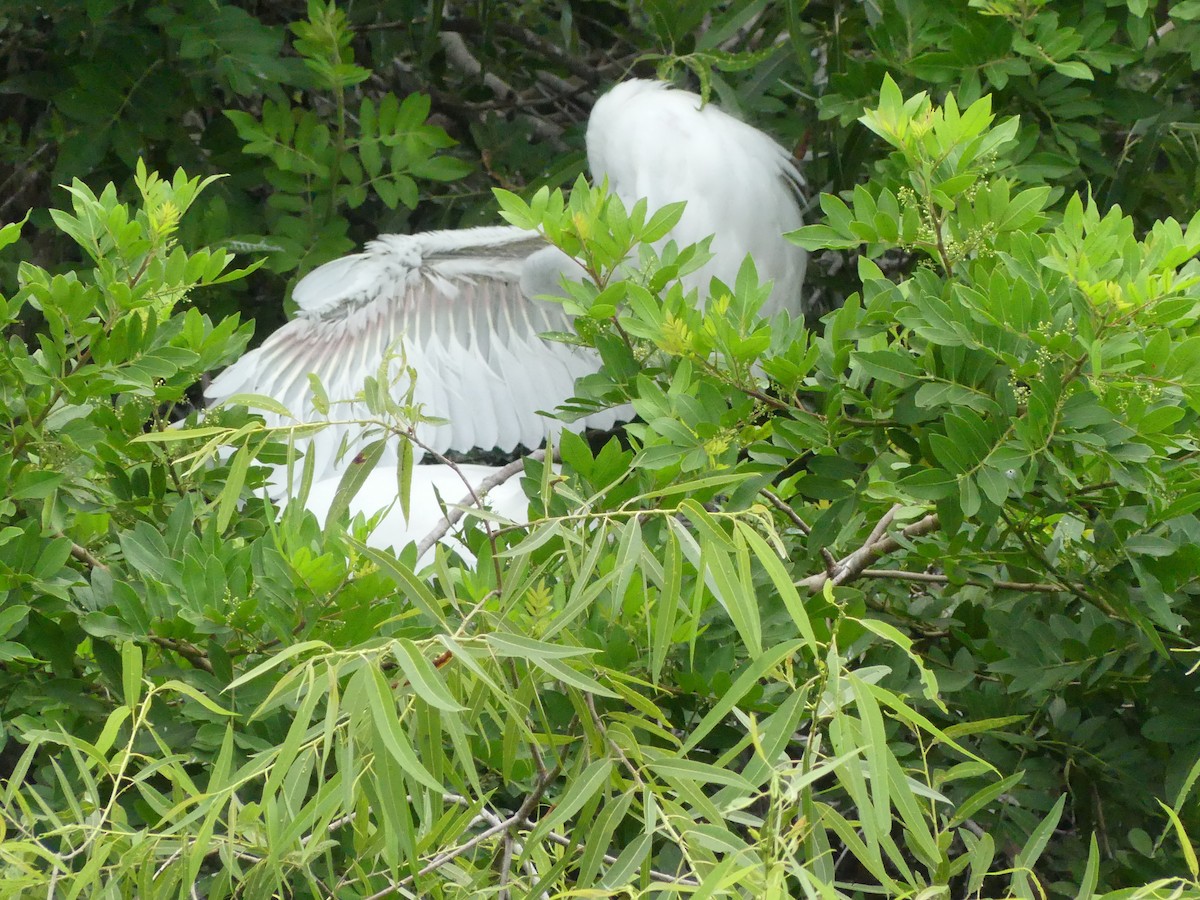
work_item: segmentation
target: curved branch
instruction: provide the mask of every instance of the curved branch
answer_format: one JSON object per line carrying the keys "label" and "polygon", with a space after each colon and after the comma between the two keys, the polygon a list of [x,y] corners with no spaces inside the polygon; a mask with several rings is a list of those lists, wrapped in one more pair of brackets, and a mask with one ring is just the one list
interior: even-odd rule
{"label": "curved branch", "polygon": [[539,450],[507,464],[475,486],[468,485],[470,492],[459,501],[455,508],[450,510],[418,544],[417,555],[419,559],[448,533],[450,529],[464,516],[466,510],[461,507],[481,506],[486,493],[504,483],[517,474],[523,471],[525,459],[544,460],[545,450]]}
{"label": "curved branch", "polygon": [[[887,554],[900,549],[903,545],[897,537],[883,534],[897,512],[894,506],[880,520],[873,529],[871,535],[861,547],[836,562],[833,573],[824,572],[810,576],[799,582],[797,586],[813,593],[821,591],[827,581],[832,580],[838,585],[853,581],[863,576],[870,564]],[[928,534],[940,527],[940,520],[936,514],[930,514],[906,527],[900,533],[903,538],[908,539]]]}

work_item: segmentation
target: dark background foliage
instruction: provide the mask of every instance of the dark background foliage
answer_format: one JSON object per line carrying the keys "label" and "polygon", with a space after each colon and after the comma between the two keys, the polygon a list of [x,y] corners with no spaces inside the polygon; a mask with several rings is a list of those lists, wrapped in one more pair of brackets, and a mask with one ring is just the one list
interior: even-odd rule
{"label": "dark background foliage", "polygon": [[[289,278],[382,233],[496,222],[490,189],[567,185],[585,168],[581,136],[591,102],[606,86],[632,74],[649,75],[668,62],[679,75],[713,77],[716,99],[798,151],[813,190],[844,191],[865,179],[882,149],[854,121],[888,72],[906,89],[951,90],[965,103],[988,91],[999,114],[1022,116],[1020,165],[1029,180],[1092,193],[1103,208],[1118,203],[1144,225],[1163,216],[1187,217],[1197,195],[1199,166],[1193,26],[1186,3],[1149,8],[1139,3],[978,3],[965,10],[938,3],[700,3],[461,3],[443,13],[435,3],[362,1],[347,7],[353,58],[368,72],[347,90],[352,113],[361,97],[429,95],[432,121],[458,143],[451,153],[465,164],[461,179],[421,184],[419,195],[397,205],[372,194],[351,210],[342,199],[293,232],[305,250],[268,256],[267,269],[241,288],[251,295],[210,301],[274,321]],[[228,174],[200,217],[185,226],[196,242],[279,240],[279,210],[268,202],[274,187],[226,111],[260,116],[265,104],[292,104],[334,124],[338,107],[327,80],[295,55],[288,25],[307,17],[304,3],[118,2],[44,4],[14,0],[1,12],[5,138],[0,148],[0,215],[12,219],[55,203],[58,186],[80,176],[94,184],[125,181],[139,155],[155,167]],[[813,280],[830,293],[828,306],[851,290],[832,259]],[[62,246],[30,249],[34,260],[60,260]]]}

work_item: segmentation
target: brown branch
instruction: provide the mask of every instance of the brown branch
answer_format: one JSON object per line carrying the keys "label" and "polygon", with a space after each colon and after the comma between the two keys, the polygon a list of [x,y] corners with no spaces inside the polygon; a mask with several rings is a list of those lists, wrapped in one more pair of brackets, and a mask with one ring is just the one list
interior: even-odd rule
{"label": "brown branch", "polygon": [[[0,217],[4,216],[11,205],[15,204],[31,186],[35,185],[38,178],[44,173],[40,170],[34,170],[33,165],[45,152],[56,146],[53,142],[47,141],[39,146],[37,150],[24,158],[20,164],[15,165],[11,173],[0,185],[0,195],[6,198],[0,206]],[[13,181],[28,172],[30,177],[24,179],[24,183],[10,187]]]}
{"label": "brown branch", "polygon": [[770,490],[762,487],[759,492],[777,509],[783,513],[797,528],[806,537],[811,534],[811,528],[788,503]]}
{"label": "brown branch", "polygon": [[[806,538],[811,534],[811,528],[788,503],[771,491],[764,488],[759,491],[770,503],[782,512],[792,521]],[[838,564],[827,547],[822,547],[820,551],[826,568],[826,573],[832,577],[836,574]]]}
{"label": "brown branch", "polygon": [[516,94],[515,88],[493,73],[485,71],[483,66],[466,45],[459,33],[447,31],[441,31],[438,36],[447,60],[456,69],[473,78],[480,78],[483,84],[496,96],[503,99]]}
{"label": "brown branch", "polygon": [[151,642],[163,649],[169,650],[183,657],[195,667],[209,674],[213,674],[213,667],[204,651],[187,641],[179,639],[173,639],[150,635]]}
{"label": "brown branch", "polygon": [[510,900],[511,896],[509,886],[514,847],[514,841],[511,833],[505,832],[502,837],[503,849],[501,867],[499,877],[499,900]]}
{"label": "brown branch", "polygon": [[[677,875],[653,869],[647,871],[651,880],[680,885],[698,887],[700,882],[688,876]],[[559,832],[550,831],[545,834],[548,841],[568,849],[580,847],[578,842]],[[485,807],[479,811],[479,818],[494,826],[502,821],[500,817]],[[447,793],[443,798],[464,807],[472,805],[471,801],[457,794]],[[617,857],[611,854],[602,854],[601,859],[610,865],[617,863]],[[522,844],[515,842],[514,849],[519,853],[523,852]],[[537,826],[536,822],[527,820],[524,825],[531,828]]]}
{"label": "brown branch", "polygon": [[[591,65],[528,29],[508,22],[493,22],[486,24],[474,19],[442,18],[437,25],[444,32],[480,36],[490,33],[498,34],[518,42],[552,60],[594,88],[600,83],[598,67]],[[411,20],[398,20],[354,26],[356,31],[369,31],[399,29],[411,29],[415,23]]]}
{"label": "brown branch", "polygon": [[[844,583],[851,574],[860,572],[868,564],[872,546],[880,542],[900,508],[900,504],[894,504],[876,523],[863,546],[842,560],[836,562],[833,567],[833,571],[826,573],[833,579],[835,586]],[[828,557],[826,557],[827,569],[829,565]]]}
{"label": "brown branch", "polygon": [[482,35],[488,30],[521,43],[556,62],[593,87],[597,86],[600,80],[597,68],[585,62],[526,28],[513,24],[502,22],[492,22],[486,26],[477,20],[469,19],[446,18],[441,21],[441,28],[445,31],[476,35]]}
{"label": "brown branch", "polygon": [[[1027,553],[1036,561],[1043,571],[1052,577],[1058,577],[1058,572],[1055,566],[1043,555],[1041,547],[1026,534],[1002,507],[999,512],[1009,530],[1025,548]],[[1079,599],[1096,607],[1109,616],[1115,618],[1122,618],[1121,614],[1110,604],[1101,597],[1093,597],[1080,585],[1072,583],[1065,579],[1060,579],[1063,589],[1071,593]]]}
{"label": "brown branch", "polygon": [[[863,578],[887,579],[935,584],[949,584],[952,580],[944,574],[906,571],[893,569],[863,569],[858,575]],[[999,580],[988,581],[979,579],[969,579],[956,583],[988,588],[1031,592],[1054,593],[1066,592],[1067,588],[1057,584],[1033,582],[1018,582]]]}
{"label": "brown branch", "polygon": [[[668,884],[692,887],[698,887],[701,883],[692,877],[684,875],[676,875],[651,868],[647,873],[651,880]],[[551,831],[547,833],[547,840],[560,846],[567,848],[578,846],[578,842],[573,841],[565,835]],[[617,863],[617,857],[611,854],[602,853],[601,859],[610,865]]]}
{"label": "brown branch", "polygon": [[107,571],[108,567],[83,546],[75,542],[72,542],[70,552],[72,557],[81,562],[92,569],[98,569]]}
{"label": "brown branch", "polygon": [[467,841],[434,857],[431,861],[414,875],[410,875],[376,893],[369,896],[364,900],[381,900],[394,894],[398,888],[414,883],[417,878],[428,874],[499,834],[510,834],[513,829],[523,826],[529,821],[529,815],[537,805],[547,788],[559,775],[562,767],[556,766],[547,776],[539,780],[529,795],[514,814],[504,819]]}
{"label": "brown branch", "polygon": [[838,570],[838,563],[833,557],[831,552],[828,547],[820,547],[820,553],[825,566],[826,574],[830,577],[834,577]]}
{"label": "brown branch", "polygon": [[[902,544],[897,537],[883,535],[894,517],[897,507],[893,507],[880,520],[873,529],[870,537],[860,548],[835,563],[834,574],[824,572],[810,576],[798,582],[798,587],[814,593],[821,591],[827,581],[832,580],[838,585],[847,583],[861,577],[863,572],[871,563],[885,555],[901,548]],[[930,514],[904,528],[901,533],[903,538],[919,537],[934,531],[941,525],[937,514]]]}

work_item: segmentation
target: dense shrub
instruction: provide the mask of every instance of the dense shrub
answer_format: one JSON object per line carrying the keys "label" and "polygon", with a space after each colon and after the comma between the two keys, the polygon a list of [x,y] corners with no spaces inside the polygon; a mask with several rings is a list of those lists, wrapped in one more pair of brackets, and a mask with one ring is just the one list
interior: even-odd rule
{"label": "dense shrub", "polygon": [[[0,231],[7,266],[0,379],[0,674],[4,732],[0,893],[105,896],[765,895],[770,896],[1182,896],[1200,890],[1195,853],[1200,737],[1193,713],[1200,490],[1196,445],[1200,365],[1194,4],[861,4],[468,5],[454,18],[413,3],[299,7],[182,3],[153,9],[97,2],[4,10],[13,115],[3,150],[16,203],[56,209]],[[472,517],[473,566],[443,550],[427,570],[365,546],[361,521],[321,531],[309,513],[260,500],[261,461],[285,459],[282,435],[239,408],[172,428],[196,381],[240,354],[251,332],[225,311],[278,302],[287,279],[378,231],[476,220],[487,207],[589,255],[592,276],[566,300],[606,368],[580,384],[576,407],[631,401],[640,420],[604,444],[563,437],[561,474],[531,458],[525,476],[537,513],[528,527]],[[765,295],[750,264],[699,311],[673,280],[698,258],[693,248],[659,257],[639,240],[658,225],[582,183],[555,194],[579,172],[580,99],[645,55],[673,64],[758,123],[808,146],[814,222],[794,237],[816,254],[831,311],[818,328],[756,316]],[[367,405],[383,427],[401,429],[418,412],[376,392]],[[642,253],[641,278],[607,281],[630,249]],[[514,92],[462,69],[468,57]]]}

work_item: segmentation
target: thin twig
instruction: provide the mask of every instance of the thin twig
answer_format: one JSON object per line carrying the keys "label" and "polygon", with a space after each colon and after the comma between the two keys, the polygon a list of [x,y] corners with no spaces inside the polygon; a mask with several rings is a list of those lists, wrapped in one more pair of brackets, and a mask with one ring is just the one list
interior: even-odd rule
{"label": "thin twig", "polygon": [[798,529],[806,537],[811,534],[811,528],[789,504],[769,489],[763,488],[759,492],[777,509],[783,513]]}
{"label": "thin twig", "polygon": [[[1010,531],[1025,548],[1028,553],[1049,576],[1057,577],[1059,573],[1053,564],[1043,555],[1041,547],[1029,537],[1008,514],[1005,509],[1001,507],[1000,514]],[[1071,593],[1079,599],[1096,607],[1110,617],[1119,618],[1120,614],[1103,597],[1094,597],[1085,590],[1083,586],[1061,579],[1062,588]]]}
{"label": "thin twig", "polygon": [[516,813],[504,819],[467,841],[434,857],[431,861],[414,875],[410,875],[376,893],[369,896],[364,900],[382,900],[400,888],[413,883],[418,878],[428,874],[464,854],[498,834],[505,833],[527,822],[530,814],[540,801],[541,797],[552,781],[557,778],[561,770],[556,766],[546,778],[540,779]]}
{"label": "thin twig", "polygon": [[[429,454],[456,474],[468,491],[468,495],[464,500],[462,505],[482,507],[481,494],[473,486],[458,464],[419,439],[416,434],[415,426],[410,426],[402,436],[412,444]],[[492,552],[492,562],[497,590],[503,592],[503,579],[496,541],[496,533],[489,521],[483,520],[483,527]],[[423,552],[419,550],[418,559]],[[449,512],[445,520],[450,518]]]}
{"label": "thin twig", "polygon": [[[502,820],[499,816],[482,805],[476,819],[487,822],[491,827],[501,824]],[[464,807],[470,807],[474,802],[460,795],[452,793],[445,793],[442,798]],[[526,859],[522,864],[523,871],[536,883],[541,877],[532,861]],[[509,836],[511,843],[511,855],[524,856],[524,845]],[[549,900],[549,894],[544,891],[538,896],[543,900]],[[527,825],[533,824],[526,821]],[[475,824],[474,820],[471,824]]]}
{"label": "thin twig", "polygon": [[[935,584],[951,584],[951,579],[944,574],[906,571],[893,569],[863,569],[858,576],[864,578],[887,579]],[[954,583],[990,588],[1030,592],[1059,593],[1068,590],[1061,585],[1035,582],[1017,582],[1000,580],[990,581],[978,579],[968,579]]]}
{"label": "thin twig", "polygon": [[[698,886],[699,882],[687,876],[676,875],[651,869],[648,874],[653,880],[686,886]],[[562,847],[570,848],[579,846],[578,842],[558,832],[550,831],[546,833],[546,839]],[[502,823],[500,817],[485,808],[480,810],[479,816],[493,826]],[[448,800],[465,807],[472,805],[471,801],[461,795],[447,793],[442,796]],[[602,854],[602,860],[610,865],[617,863],[617,857],[610,854]],[[520,843],[514,843],[514,851],[519,854],[523,852]],[[524,825],[531,827],[536,826],[536,822],[528,821]]]}
{"label": "thin twig", "polygon": [[[42,172],[33,170],[33,163],[48,150],[55,146],[54,142],[47,141],[39,146],[37,150],[24,158],[20,164],[14,166],[12,173],[0,185],[0,195],[6,198],[0,206],[0,219],[6,214],[9,207],[21,198],[27,188],[34,184]],[[28,171],[33,176],[27,179],[23,185],[15,186],[10,190],[10,184],[19,176]]]}
{"label": "thin twig", "polygon": [[[675,875],[650,868],[647,873],[652,880],[681,886],[698,887],[700,882],[688,876]],[[547,840],[567,848],[579,845],[566,836],[555,832],[547,832]],[[602,854],[601,859],[606,863],[611,865],[617,862],[617,857],[610,854]]]}

